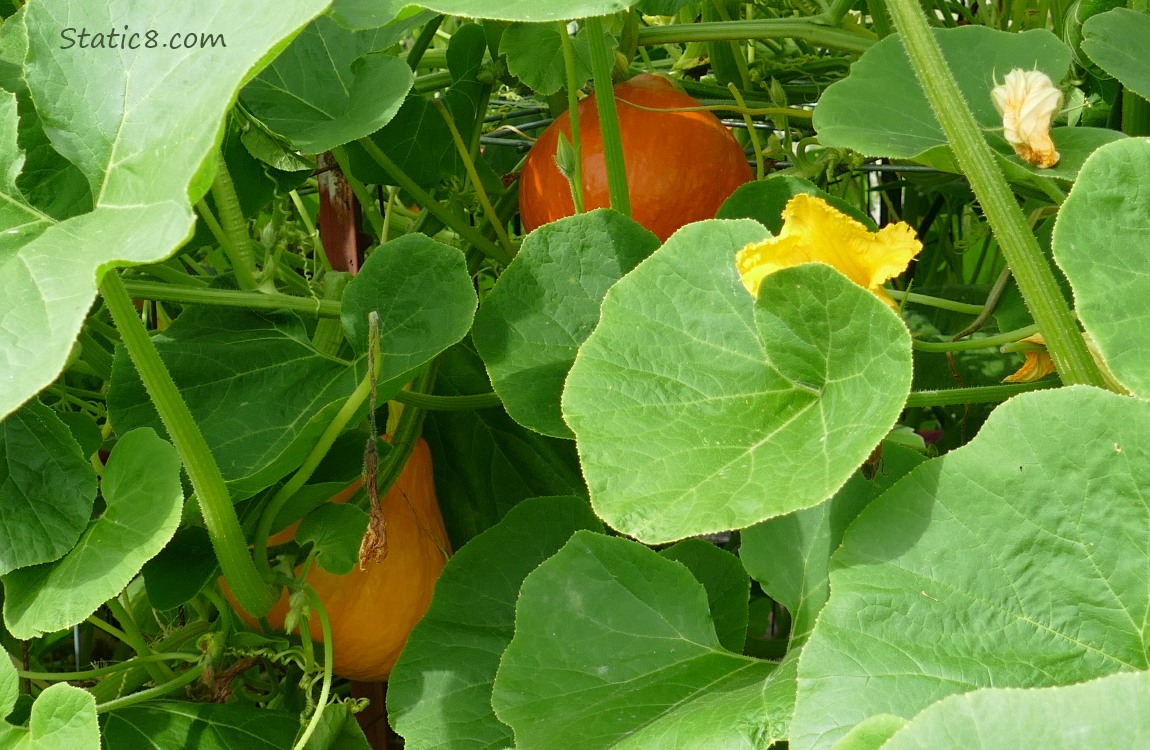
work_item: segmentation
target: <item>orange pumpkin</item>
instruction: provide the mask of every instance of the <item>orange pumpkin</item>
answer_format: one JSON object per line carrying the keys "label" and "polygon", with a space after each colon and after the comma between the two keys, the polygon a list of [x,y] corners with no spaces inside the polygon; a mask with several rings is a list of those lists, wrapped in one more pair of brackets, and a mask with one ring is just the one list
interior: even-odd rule
{"label": "orange pumpkin", "polygon": [[[335,575],[314,566],[306,579],[323,602],[332,626],[333,672],[337,675],[358,681],[381,681],[387,679],[409,634],[428,607],[436,581],[450,551],[448,539],[434,490],[430,449],[421,437],[396,482],[379,502],[386,521],[387,555],[379,563],[367,563],[363,571],[357,567],[345,575]],[[268,620],[276,629],[282,629],[289,604],[286,590],[268,615]],[[323,639],[319,616],[313,612],[309,621],[310,634],[317,643]],[[331,502],[346,502],[362,484],[361,479],[332,498]],[[282,543],[294,538],[295,526],[269,538],[269,544]],[[255,619],[241,611],[221,578],[221,584],[233,606],[248,623],[255,627]]]}
{"label": "orange pumpkin", "polygon": [[[696,107],[701,103],[676,88],[667,78],[644,73],[614,86],[633,218],[664,241],[683,224],[714,217],[721,204],[738,186],[754,178],[741,146],[716,116],[709,112],[654,112],[631,105],[660,109]],[[554,162],[560,131],[571,141],[570,111],[557,118],[540,136],[526,158],[520,178],[520,212],[524,227],[529,231],[541,225],[575,213],[569,184]],[[606,166],[596,98],[593,94],[578,104],[585,210],[609,206]]]}

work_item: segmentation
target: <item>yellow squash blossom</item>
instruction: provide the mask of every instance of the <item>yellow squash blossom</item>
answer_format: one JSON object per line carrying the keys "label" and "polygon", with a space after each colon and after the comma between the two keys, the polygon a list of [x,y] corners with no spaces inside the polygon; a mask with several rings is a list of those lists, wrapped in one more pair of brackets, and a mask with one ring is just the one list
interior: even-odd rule
{"label": "yellow squash blossom", "polygon": [[1003,82],[992,90],[991,97],[995,106],[1003,118],[1004,136],[1021,159],[1042,168],[1049,168],[1056,165],[1060,157],[1050,136],[1051,121],[1061,108],[1062,93],[1045,73],[1035,70],[1014,69],[1007,73]]}
{"label": "yellow squash blossom", "polygon": [[[1024,361],[1016,372],[1004,378],[1004,382],[1017,383],[1026,383],[1036,381],[1054,372],[1055,368],[1052,359],[1047,350],[1043,349],[1023,349]],[[1022,339],[1021,342],[1045,346],[1045,342],[1041,334],[1035,334]]]}
{"label": "yellow squash blossom", "polygon": [[793,197],[782,212],[783,226],[778,236],[745,247],[736,254],[736,266],[745,287],[756,297],[761,282],[766,276],[781,269],[809,262],[819,262],[832,266],[859,285],[874,293],[891,307],[897,307],[883,289],[881,284],[903,272],[922,247],[912,228],[903,222],[887,226],[873,234],[861,223],[828,205],[822,198],[802,193]]}

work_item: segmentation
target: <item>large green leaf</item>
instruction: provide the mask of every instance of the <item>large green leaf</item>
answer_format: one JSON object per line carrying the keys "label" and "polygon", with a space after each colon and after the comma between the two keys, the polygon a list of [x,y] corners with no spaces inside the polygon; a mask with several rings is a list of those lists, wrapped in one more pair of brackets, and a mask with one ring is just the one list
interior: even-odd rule
{"label": "large green leaf", "polygon": [[445,14],[498,20],[531,22],[554,21],[609,15],[627,9],[630,4],[627,0],[550,0],[544,3],[536,0],[420,0],[419,5]]}
{"label": "large green leaf", "polygon": [[[223,117],[241,83],[272,56],[285,39],[325,7],[325,0],[280,0],[234,4],[223,0],[155,5],[126,0],[94,3],[45,0],[27,6],[28,49],[23,77],[55,150],[81,170],[95,199],[95,210],[50,226],[35,237],[5,235],[0,248],[0,309],[0,417],[4,417],[58,376],[96,293],[98,274],[115,265],[152,262],[170,255],[191,233],[193,217],[188,200],[203,193],[207,185],[199,167],[215,146]],[[126,27],[139,33],[151,29],[223,35],[226,44],[193,49],[84,50],[61,42],[61,28],[118,29]],[[5,132],[11,127],[11,106],[0,114]],[[33,211],[18,223],[27,228]]]}
{"label": "large green leaf", "polygon": [[112,451],[100,486],[107,510],[87,527],[74,549],[58,561],[20,569],[4,576],[4,621],[15,637],[27,639],[75,625],[93,613],[103,602],[119,593],[139,572],[144,563],[158,553],[172,537],[178,525],[183,503],[179,458],[174,448],[147,428],[123,434]]}
{"label": "large green leaf", "polygon": [[839,546],[846,528],[866,506],[925,458],[921,453],[885,442],[879,467],[873,478],[868,480],[860,473],[855,473],[830,501],[758,524],[743,530],[739,553],[746,568],[761,585],[766,594],[786,607],[792,618],[790,637],[792,646],[805,640],[829,595],[829,565],[831,556]]}
{"label": "large green leaf", "polygon": [[512,509],[500,523],[471,540],[450,560],[437,582],[435,596],[426,615],[414,628],[390,678],[387,702],[392,725],[405,739],[408,750],[501,750],[511,742],[511,730],[496,718],[491,706],[492,685],[500,659],[513,635],[515,606],[523,580],[535,567],[559,550],[577,529],[603,530],[585,501],[571,496],[527,499]]}
{"label": "large green leaf", "polygon": [[[19,728],[0,722],[0,750],[75,750],[79,748],[100,748],[100,738],[95,699],[89,691],[64,683],[56,683],[43,690],[32,705],[28,728]],[[5,654],[4,661],[9,661]]]}
{"label": "large green leaf", "polygon": [[510,416],[528,428],[557,437],[573,436],[560,414],[560,394],[578,348],[584,342],[599,319],[600,303],[609,288],[659,246],[657,237],[627,217],[606,209],[599,209],[550,223],[529,234],[514,260],[500,276],[476,317],[473,341]]}
{"label": "large green leaf", "polygon": [[767,690],[769,683],[787,676],[775,663],[737,655],[723,649],[712,624],[705,589],[685,567],[632,541],[581,530],[557,553],[526,576],[516,610],[514,636],[499,665],[492,700],[498,717],[514,729],[517,746],[543,750],[558,748],[654,750],[690,747],[761,748],[778,739],[789,715],[788,692],[776,696]]}
{"label": "large green leaf", "polygon": [[1150,460],[1150,403],[1083,386],[1023,394],[997,408],[971,443],[918,467],[867,508],[851,526],[831,563],[830,597],[801,655],[798,696],[790,740],[796,750],[829,747],[852,727],[874,715],[890,714],[908,719],[939,699],[981,687],[1040,687],[1069,684],[1109,674],[1148,668],[1144,615],[1150,605]]}
{"label": "large green leaf", "polygon": [[[564,24],[515,23],[505,29],[500,40],[500,53],[505,56],[509,71],[536,92],[545,96],[554,94],[567,87],[566,70],[562,49],[562,34],[568,33]],[[576,85],[582,87],[592,76],[590,57],[590,43],[586,29],[582,27],[571,41],[574,55]],[[609,43],[614,44],[613,38]]]}
{"label": "large green leaf", "polygon": [[661,556],[683,564],[703,586],[707,594],[708,604],[718,639],[723,648],[734,653],[742,653],[746,644],[749,616],[750,579],[736,556],[704,539],[690,537],[660,551]]}
{"label": "large green leaf", "polygon": [[596,511],[613,527],[647,542],[664,542],[696,534],[742,527],[824,501],[845,482],[894,423],[909,391],[911,354],[907,328],[883,302],[826,265],[810,264],[780,271],[764,279],[757,302],[745,290],[734,267],[734,252],[767,232],[761,224],[745,220],[692,223],[672,236],[663,247],[611,289],[604,300],[600,323],[579,352],[563,393],[563,415],[576,434],[582,466]]}
{"label": "large green leaf", "polygon": [[89,521],[96,494],[96,475],[70,431],[54,412],[37,401],[32,401],[0,423],[0,531],[0,576],[21,567],[57,560],[72,548]]}
{"label": "large green leaf", "polygon": [[137,750],[141,748],[195,750],[285,750],[292,747],[299,725],[299,715],[238,703],[223,705],[167,700],[154,700],[108,713],[104,726],[105,750]]}
{"label": "large green leaf", "polygon": [[1034,689],[988,688],[946,698],[927,708],[884,744],[871,746],[885,750],[937,750],[941,748],[962,748],[966,750],[990,750],[998,748],[1042,748],[1046,750],[1079,750],[1083,748],[1138,748],[1150,746],[1150,673],[1118,674],[1072,686]]}
{"label": "large green leaf", "polygon": [[[243,89],[239,98],[267,126],[304,153],[319,153],[372,133],[384,125],[394,116],[413,82],[412,71],[403,60],[390,55],[375,54],[380,48],[376,30],[352,31],[321,15],[299,34],[288,48]],[[390,37],[381,40],[390,43]]]}
{"label": "large green leaf", "polygon": [[1059,213],[1053,236],[1054,255],[1073,287],[1078,318],[1093,338],[1117,381],[1136,394],[1150,399],[1150,220],[1150,144],[1144,139],[1130,139],[1103,147],[1091,156]]}
{"label": "large green leaf", "polygon": [[1146,38],[1150,38],[1150,14],[1129,8],[1116,8],[1089,18],[1082,27],[1082,49],[1091,60],[1129,89],[1146,99],[1150,99],[1150,62],[1145,53]]}
{"label": "large green leaf", "polygon": [[[852,148],[868,156],[911,159],[949,171],[958,171],[945,135],[930,108],[898,35],[890,35],[871,47],[852,65],[849,77],[830,86],[820,99],[812,121],[823,145]],[[1057,82],[1066,77],[1071,61],[1071,51],[1051,33],[1041,28],[1014,34],[975,25],[933,31],[966,100],[992,148],[1001,156],[1012,177],[1023,178],[1033,174],[1072,180],[1088,154],[1103,144],[1125,136],[1115,131],[1081,127],[1052,129],[1052,136],[1061,156],[1059,164],[1044,170],[1021,161],[1002,136],[1002,118],[993,105],[990,93],[999,79],[1012,69],[1041,70]]]}
{"label": "large green leaf", "polygon": [[[436,492],[453,547],[457,550],[472,537],[495,524],[521,500],[539,496],[582,495],[586,493],[573,443],[533,433],[516,424],[500,407],[468,411],[431,411],[425,416],[424,433],[433,453]],[[464,345],[451,348],[437,360],[436,394],[454,396],[490,393],[490,385],[478,356]]]}

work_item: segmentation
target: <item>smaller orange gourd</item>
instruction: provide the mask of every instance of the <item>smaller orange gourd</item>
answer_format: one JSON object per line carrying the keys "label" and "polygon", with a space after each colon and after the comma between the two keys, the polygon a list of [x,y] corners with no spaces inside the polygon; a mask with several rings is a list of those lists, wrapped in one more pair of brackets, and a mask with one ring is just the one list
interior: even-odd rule
{"label": "smaller orange gourd", "polygon": [[[314,566],[306,578],[324,604],[332,627],[333,671],[336,675],[359,681],[381,681],[387,679],[414,625],[428,609],[435,583],[451,550],[434,490],[430,449],[421,437],[403,470],[379,504],[386,520],[387,554],[381,561],[353,569],[347,575],[336,575]],[[276,629],[282,629],[289,606],[286,590],[268,615],[268,620]],[[309,621],[310,634],[317,643],[323,638],[318,615],[313,612]],[[346,502],[362,484],[361,479],[332,498],[330,502]],[[268,539],[271,545],[294,539],[294,526]],[[221,584],[233,606],[253,628],[257,622],[240,609],[221,578]]]}

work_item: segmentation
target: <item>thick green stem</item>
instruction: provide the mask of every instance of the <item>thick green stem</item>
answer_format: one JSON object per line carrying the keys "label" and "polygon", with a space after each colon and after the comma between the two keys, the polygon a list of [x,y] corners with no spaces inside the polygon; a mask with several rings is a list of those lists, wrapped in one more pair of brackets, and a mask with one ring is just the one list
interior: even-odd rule
{"label": "thick green stem", "polygon": [[[125,643],[141,657],[146,657],[153,654],[130,612],[117,597],[107,600],[106,605],[119,623],[126,638]],[[157,685],[171,680],[174,676],[171,670],[162,662],[150,661],[143,661],[143,665]]]}
{"label": "thick green stem", "polygon": [[201,677],[205,669],[204,665],[198,665],[187,670],[177,678],[147,690],[134,693],[96,705],[97,714],[116,710],[171,694],[185,687]]}
{"label": "thick green stem", "polygon": [[392,396],[393,401],[431,411],[464,411],[498,407],[502,405],[502,401],[497,393],[491,392],[471,395],[451,396],[444,396],[421,393],[405,389]]}
{"label": "thick green stem", "polygon": [[[149,677],[143,667],[134,665],[137,660],[133,658],[131,668],[116,671],[88,689],[95,696],[98,703],[107,701],[127,694],[146,683]],[[201,620],[182,627],[153,644],[156,654],[167,653],[183,646],[186,642],[203,634],[211,628],[211,623],[205,620]],[[196,654],[193,660],[198,660],[200,655]]]}
{"label": "thick green stem", "polygon": [[1020,393],[1057,386],[1060,382],[1055,379],[1026,383],[1010,384],[931,391],[920,391],[909,394],[905,407],[914,408],[982,403],[998,403]]}
{"label": "thick green stem", "polygon": [[484,237],[464,220],[453,212],[445,208],[405,173],[369,138],[362,138],[358,142],[379,165],[385,170],[398,186],[407,191],[424,209],[444,223],[466,241],[489,257],[505,265],[510,262],[512,256],[500,246]]}
{"label": "thick green stem", "polygon": [[305,583],[312,607],[315,611],[320,621],[323,639],[324,669],[320,696],[315,710],[307,726],[293,746],[293,750],[301,750],[306,747],[324,712],[330,695],[332,682],[333,646],[330,620],[322,601],[313,589]]}
{"label": "thick green stem", "polygon": [[167,431],[181,458],[199,502],[205,525],[221,567],[241,606],[256,617],[266,614],[275,602],[271,588],[263,582],[247,549],[245,539],[227,488],[209,448],[136,311],[118,273],[109,270],[104,276],[99,287],[120,333],[122,341]]}
{"label": "thick green stem", "polygon": [[255,260],[250,236],[240,206],[239,199],[222,154],[218,154],[216,175],[211,188],[211,192],[219,217],[219,223],[228,240],[223,248],[228,256],[241,289],[248,290],[257,288]]}
{"label": "thick green stem", "polygon": [[883,290],[895,300],[937,308],[965,314],[977,315],[983,312],[985,306],[954,301],[922,294],[902,291],[887,288]]}
{"label": "thick green stem", "polygon": [[966,103],[916,0],[887,0],[887,6],[901,36],[913,69],[965,175],[985,213],[1034,319],[1043,335],[1057,370],[1065,384],[1089,384],[1104,388],[1106,384],[1078,329],[1073,315],[1061,293],[1052,269],[1043,254],[1008,184]]}
{"label": "thick green stem", "polygon": [[46,681],[73,681],[90,680],[139,667],[150,663],[174,661],[188,663],[198,661],[202,656],[198,654],[170,653],[151,653],[147,656],[138,656],[123,662],[89,670],[72,672],[38,672],[18,670],[19,678]]}
{"label": "thick green stem", "polygon": [[920,351],[929,352],[946,352],[992,348],[1017,341],[1037,333],[1038,329],[1034,324],[1023,328],[977,339],[957,341],[935,342],[913,341],[913,348]]}
{"label": "thick green stem", "polygon": [[630,217],[631,211],[621,137],[611,75],[613,58],[606,44],[604,26],[601,18],[593,17],[585,20],[590,44],[593,78],[608,181],[608,190],[611,208]]}
{"label": "thick green stem", "polygon": [[639,28],[638,43],[643,46],[690,42],[702,42],[753,39],[789,38],[805,40],[816,46],[859,54],[865,51],[877,41],[873,38],[829,26],[796,19],[747,19],[747,20],[681,24]]}
{"label": "thick green stem", "polygon": [[319,299],[274,293],[185,286],[180,285],[131,279],[122,282],[130,297],[178,303],[234,307],[261,310],[272,310],[289,309],[299,313],[326,318],[338,318],[340,314],[340,300]]}
{"label": "thick green stem", "polygon": [[573,45],[567,30],[567,23],[559,22],[559,28],[565,69],[567,105],[570,114],[571,144],[574,157],[571,182],[573,203],[576,214],[583,213],[584,209],[581,147],[580,142],[577,92],[579,85],[576,73],[576,63]]}

